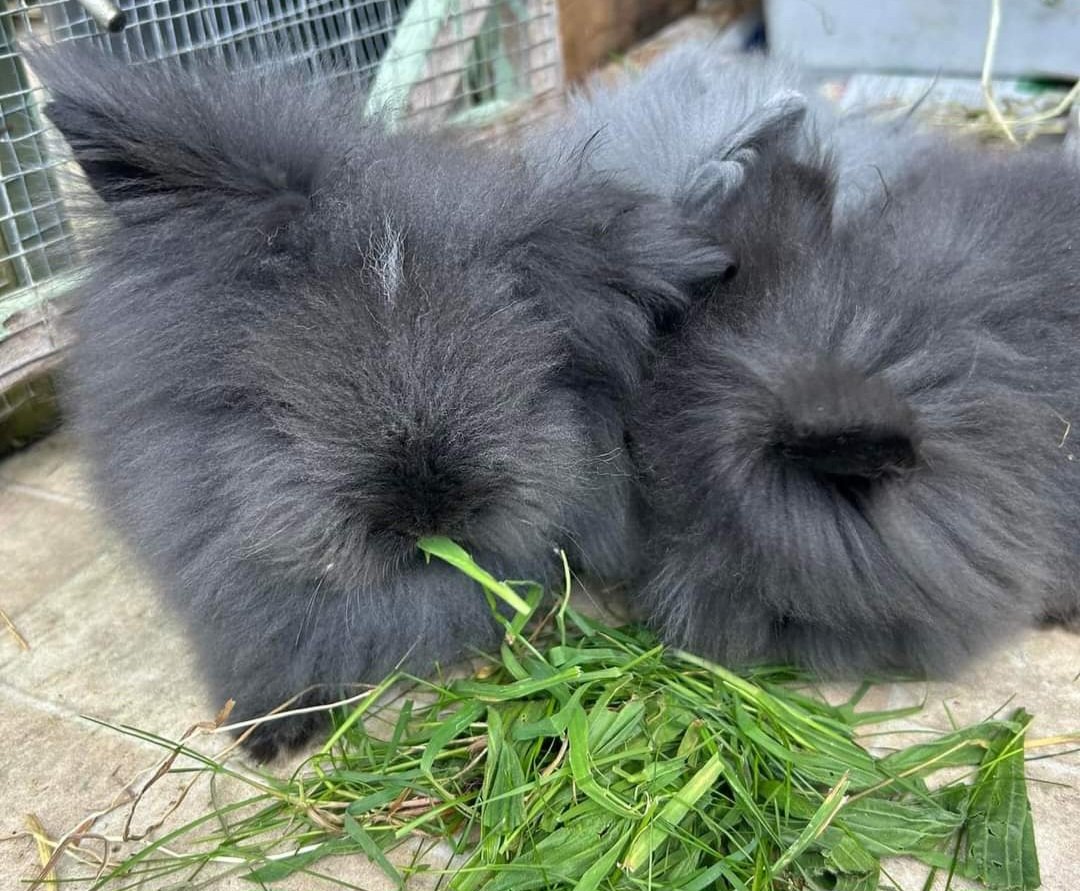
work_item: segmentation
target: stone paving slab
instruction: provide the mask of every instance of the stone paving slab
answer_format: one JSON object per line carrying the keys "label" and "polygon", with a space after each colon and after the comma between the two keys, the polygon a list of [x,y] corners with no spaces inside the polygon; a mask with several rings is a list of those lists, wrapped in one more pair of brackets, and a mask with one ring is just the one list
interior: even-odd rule
{"label": "stone paving slab", "polygon": [[61,431],[38,442],[33,448],[12,454],[0,461],[0,482],[16,488],[27,488],[33,492],[47,498],[51,495],[56,496],[63,502],[90,506],[92,498],[83,461],[71,447],[71,434],[67,431]]}
{"label": "stone paving slab", "polygon": [[70,829],[90,813],[111,802],[123,789],[127,778],[143,767],[152,754],[148,749],[80,718],[77,708],[41,702],[0,682],[0,802],[0,889],[15,891],[21,881],[33,877],[40,866],[34,844],[25,838],[12,838],[26,829],[25,815],[34,814],[53,838]]}
{"label": "stone paving slab", "polygon": [[76,704],[80,710],[141,725],[167,715],[206,713],[206,697],[196,674],[189,643],[179,622],[151,592],[146,580],[131,568],[131,563],[118,550],[106,553],[13,619],[32,647],[28,654],[7,645],[0,656],[0,675],[8,685],[47,703]]}
{"label": "stone paving slab", "polygon": [[[7,485],[0,476],[0,564],[3,568],[3,583],[0,587],[0,606],[15,620],[76,573],[86,568],[100,556],[103,546],[99,533],[100,521],[88,512],[58,498],[43,497],[28,487]],[[4,658],[5,648],[0,645],[0,661]]]}

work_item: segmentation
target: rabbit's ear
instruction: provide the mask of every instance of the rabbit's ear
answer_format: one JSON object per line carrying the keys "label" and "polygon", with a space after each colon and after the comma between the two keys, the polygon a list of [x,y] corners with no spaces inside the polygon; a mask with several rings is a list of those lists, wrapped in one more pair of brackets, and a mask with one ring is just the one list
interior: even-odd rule
{"label": "rabbit's ear", "polygon": [[736,255],[720,240],[687,220],[683,212],[665,202],[643,201],[633,212],[623,215],[618,224],[603,233],[603,250],[612,260],[613,268],[607,279],[649,310],[655,323],[664,329],[683,314],[701,288],[729,278],[736,268]]}
{"label": "rabbit's ear", "polygon": [[305,206],[322,174],[343,149],[325,120],[317,95],[305,91],[298,77],[282,70],[261,74],[228,75],[206,68],[183,69],[174,64],[130,65],[74,43],[55,48],[30,48],[29,62],[51,96],[45,112],[63,135],[94,188],[122,223],[141,224],[184,208],[216,215],[228,201],[253,223],[279,223]]}
{"label": "rabbit's ear", "polygon": [[[618,307],[621,303],[635,304],[657,323],[685,311],[698,284],[724,278],[735,264],[730,251],[671,202],[615,187],[603,180],[570,178],[543,206],[543,213],[536,213],[534,223],[509,246],[499,248],[503,260],[516,266],[519,277],[534,289],[565,293],[576,303],[584,294],[604,291],[599,303]],[[612,292],[627,299],[611,301]]]}
{"label": "rabbit's ear", "polygon": [[798,136],[808,108],[806,96],[796,91],[786,90],[779,92],[752,113],[705,156],[688,180],[681,197],[684,206],[697,211],[720,206],[737,196],[747,179],[766,154],[778,152],[787,155]]}

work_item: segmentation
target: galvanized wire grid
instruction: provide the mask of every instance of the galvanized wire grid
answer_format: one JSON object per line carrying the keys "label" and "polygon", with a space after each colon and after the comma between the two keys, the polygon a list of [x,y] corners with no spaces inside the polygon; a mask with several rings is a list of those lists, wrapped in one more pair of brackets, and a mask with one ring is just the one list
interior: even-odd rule
{"label": "galvanized wire grid", "polygon": [[[358,76],[369,84],[368,110],[392,108],[393,113],[434,123],[479,121],[559,88],[561,79],[555,0],[112,0],[0,0],[0,275],[0,421],[34,393],[29,383],[53,367],[66,339],[62,317],[76,265],[74,237],[64,212],[60,167],[68,163],[64,145],[40,114],[41,91],[18,53],[17,41],[31,34],[47,42],[88,40],[133,64],[208,55],[222,59],[228,65],[248,68],[288,61],[309,63],[313,77]],[[124,28],[113,34],[107,29],[123,20]]]}

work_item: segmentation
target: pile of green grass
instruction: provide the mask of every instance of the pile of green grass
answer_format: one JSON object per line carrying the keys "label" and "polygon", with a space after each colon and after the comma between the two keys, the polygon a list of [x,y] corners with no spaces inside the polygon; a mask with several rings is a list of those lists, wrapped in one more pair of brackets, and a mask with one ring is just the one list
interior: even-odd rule
{"label": "pile of green grass", "polygon": [[[996,889],[1034,889],[1040,882],[1024,773],[1025,732],[1030,718],[1022,711],[945,734],[878,758],[855,742],[858,728],[909,712],[857,713],[858,698],[836,707],[810,695],[790,672],[770,669],[738,674],[684,653],[667,650],[639,628],[609,628],[574,611],[565,597],[550,605],[536,585],[497,583],[450,543],[434,541],[424,547],[467,570],[490,594],[518,602],[501,650],[476,677],[441,683],[391,678],[337,720],[327,744],[287,779],[255,774],[183,749],[212,778],[233,777],[249,786],[252,794],[169,832],[98,876],[93,888],[198,887],[222,867],[269,886],[304,873],[324,875],[326,857],[345,854],[369,857],[398,888],[419,872],[440,875],[440,886],[455,891],[627,891],[823,889],[873,891],[888,878],[883,859],[903,855]],[[125,727],[125,731],[173,748],[174,744]],[[387,856],[401,845],[411,856]]]}

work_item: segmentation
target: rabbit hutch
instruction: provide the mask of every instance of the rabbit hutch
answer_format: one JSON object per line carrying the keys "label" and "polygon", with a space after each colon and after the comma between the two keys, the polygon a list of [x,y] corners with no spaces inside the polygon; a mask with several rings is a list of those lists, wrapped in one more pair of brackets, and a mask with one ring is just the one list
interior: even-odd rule
{"label": "rabbit hutch", "polygon": [[306,63],[313,77],[359,77],[367,90],[367,106],[358,115],[378,109],[385,116],[423,120],[424,124],[477,126],[518,118],[561,87],[562,69],[556,0],[38,0],[0,0],[0,117],[2,121],[0,213],[0,453],[25,441],[57,420],[54,377],[69,339],[65,324],[71,288],[77,279],[77,237],[65,213],[65,194],[74,173],[62,141],[41,112],[46,99],[21,51],[27,42],[88,41],[131,64],[153,64],[168,59],[192,60],[206,55],[237,69],[284,62]]}

